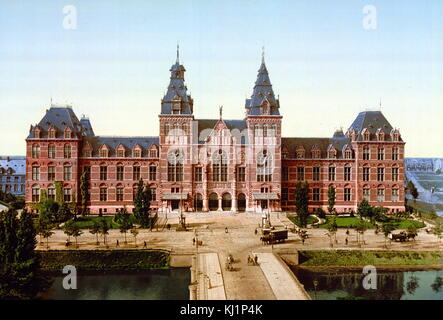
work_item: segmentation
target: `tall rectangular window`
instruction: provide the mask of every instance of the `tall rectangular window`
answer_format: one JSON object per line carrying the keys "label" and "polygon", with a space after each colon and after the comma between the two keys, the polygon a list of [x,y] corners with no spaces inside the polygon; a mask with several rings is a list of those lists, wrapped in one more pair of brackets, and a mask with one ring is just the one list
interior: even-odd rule
{"label": "tall rectangular window", "polygon": [[384,160],[384,148],[378,148],[378,157],[377,155],[378,160]]}
{"label": "tall rectangular window", "polygon": [[124,166],[117,166],[117,177],[116,177],[118,181],[123,181],[124,179]]}
{"label": "tall rectangular window", "polygon": [[378,169],[377,167],[377,181],[384,181],[384,168],[379,167]]}
{"label": "tall rectangular window", "polygon": [[333,167],[329,167],[328,176],[329,181],[335,181],[335,175],[336,171],[335,169],[337,168]]}
{"label": "tall rectangular window", "polygon": [[213,170],[212,175],[213,181],[220,181],[220,164],[218,163],[213,163],[212,168],[212,172]]}
{"label": "tall rectangular window", "polygon": [[64,166],[64,181],[70,181],[72,176],[72,170],[71,172],[72,168],[69,166]]}
{"label": "tall rectangular window", "polygon": [[124,195],[124,188],[122,187],[117,187],[116,192],[116,200],[119,201],[123,201]]}
{"label": "tall rectangular window", "polygon": [[320,167],[313,167],[313,180],[315,181],[319,181],[320,179]]}
{"label": "tall rectangular window", "polygon": [[39,181],[40,179],[40,167],[36,166],[33,166],[32,169],[32,180],[35,181]]}
{"label": "tall rectangular window", "polygon": [[244,167],[238,167],[237,170],[237,181],[240,182],[245,182],[246,180],[246,168]]}
{"label": "tall rectangular window", "polygon": [[312,199],[314,201],[320,201],[320,188],[313,188]]}
{"label": "tall rectangular window", "polygon": [[396,202],[399,201],[399,190],[397,189],[392,189],[392,201]]}
{"label": "tall rectangular window", "polygon": [[344,180],[346,181],[350,181],[351,179],[351,167],[345,167],[344,170]]}
{"label": "tall rectangular window", "polygon": [[157,193],[155,188],[154,188],[152,189],[151,190],[151,201],[156,201],[156,195]]}
{"label": "tall rectangular window", "polygon": [[100,201],[107,201],[107,188],[103,187],[101,188],[100,189]]}
{"label": "tall rectangular window", "polygon": [[56,157],[55,145],[49,145],[48,150],[48,158],[52,158],[52,159]]}
{"label": "tall rectangular window", "polygon": [[364,167],[363,170],[363,181],[369,181],[370,179],[370,168],[368,167]]}
{"label": "tall rectangular window", "polygon": [[370,160],[370,148],[366,146],[366,147],[363,148],[363,160]]}
{"label": "tall rectangular window", "polygon": [[284,181],[288,181],[289,179],[289,168],[287,167],[282,167],[282,180]]}
{"label": "tall rectangular window", "polygon": [[133,180],[135,181],[139,181],[140,179],[140,166],[133,166]]}
{"label": "tall rectangular window", "polygon": [[71,146],[69,145],[65,145],[64,148],[64,158],[69,159],[67,158],[71,158],[72,154],[71,150]]}
{"label": "tall rectangular window", "polygon": [[105,181],[103,180],[107,180],[107,166],[100,166],[100,180]]}
{"label": "tall rectangular window", "polygon": [[55,179],[55,166],[48,166],[48,180],[50,181],[54,181]]}
{"label": "tall rectangular window", "polygon": [[194,180],[197,182],[201,182],[202,180],[202,167],[198,166],[199,167],[194,167]]}
{"label": "tall rectangular window", "polygon": [[392,169],[392,181],[398,181],[399,175],[399,169],[395,167],[393,168]]}
{"label": "tall rectangular window", "polygon": [[363,191],[363,198],[367,199],[365,200],[370,200],[370,189],[368,188],[364,188]]}
{"label": "tall rectangular window", "polygon": [[351,201],[351,188],[345,188],[344,191],[344,201]]}
{"label": "tall rectangular window", "polygon": [[40,146],[36,145],[33,145],[32,148],[32,158],[39,158],[40,156]]}
{"label": "tall rectangular window", "polygon": [[71,194],[71,189],[67,188],[65,189],[63,189],[63,196],[64,202],[71,202],[72,196],[71,198],[72,192]]}
{"label": "tall rectangular window", "polygon": [[304,167],[297,167],[297,180],[302,181],[305,179],[305,172]]}
{"label": "tall rectangular window", "polygon": [[378,189],[377,190],[377,201],[379,202],[383,202],[385,198],[385,193],[384,189],[380,188]]}
{"label": "tall rectangular window", "polygon": [[156,180],[157,168],[156,166],[150,166],[149,169],[149,180],[153,181]]}
{"label": "tall rectangular window", "polygon": [[398,160],[399,158],[399,149],[396,147],[395,146],[392,150],[392,160]]}

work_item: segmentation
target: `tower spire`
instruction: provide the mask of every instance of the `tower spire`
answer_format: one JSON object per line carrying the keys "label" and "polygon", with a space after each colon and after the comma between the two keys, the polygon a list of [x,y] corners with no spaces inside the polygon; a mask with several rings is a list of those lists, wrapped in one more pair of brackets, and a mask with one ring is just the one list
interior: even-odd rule
{"label": "tower spire", "polygon": [[177,52],[176,55],[177,53],[176,63],[179,63],[179,45],[177,42]]}
{"label": "tower spire", "polygon": [[262,64],[266,63],[265,62],[265,48],[266,47],[262,46]]}

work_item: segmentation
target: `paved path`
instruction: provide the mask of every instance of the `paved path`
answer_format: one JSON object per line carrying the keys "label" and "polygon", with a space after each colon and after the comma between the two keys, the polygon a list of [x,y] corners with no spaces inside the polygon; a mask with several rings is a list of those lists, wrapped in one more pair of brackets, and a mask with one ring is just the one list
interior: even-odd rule
{"label": "paved path", "polygon": [[280,258],[278,258],[272,253],[255,253],[258,257],[258,262],[277,300],[310,300],[310,297],[296,278]]}
{"label": "paved path", "polygon": [[198,286],[197,290],[198,300],[226,300],[225,290],[219,261],[217,253],[200,253],[197,257],[197,272]]}

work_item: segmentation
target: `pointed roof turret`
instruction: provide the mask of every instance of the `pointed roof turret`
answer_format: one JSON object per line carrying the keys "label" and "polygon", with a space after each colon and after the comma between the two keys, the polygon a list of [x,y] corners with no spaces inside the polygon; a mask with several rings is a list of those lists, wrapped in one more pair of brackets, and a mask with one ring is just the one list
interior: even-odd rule
{"label": "pointed roof turret", "polygon": [[193,112],[193,101],[190,95],[187,94],[187,88],[184,81],[184,76],[185,70],[184,66],[180,64],[179,59],[179,47],[177,44],[177,56],[175,64],[171,66],[170,70],[171,74],[170,78],[170,82],[168,86],[167,91],[161,102],[161,114],[172,114],[191,115]]}
{"label": "pointed roof turret", "polygon": [[246,99],[245,107],[248,115],[279,115],[279,100],[275,97],[272,86],[269,76],[268,71],[265,64],[264,53],[263,49],[262,56],[262,60],[255,83],[252,94],[250,99]]}

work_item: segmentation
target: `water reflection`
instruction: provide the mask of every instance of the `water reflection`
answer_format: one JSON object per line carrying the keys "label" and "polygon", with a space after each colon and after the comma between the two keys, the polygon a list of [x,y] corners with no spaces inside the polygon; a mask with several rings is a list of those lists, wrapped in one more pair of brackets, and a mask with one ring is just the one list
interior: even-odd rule
{"label": "water reflection", "polygon": [[189,300],[189,295],[188,286],[190,282],[190,273],[189,269],[181,268],[180,269],[160,270],[128,271],[121,272],[111,271],[78,272],[77,286],[78,290],[65,290],[62,285],[63,277],[62,273],[51,276],[54,281],[50,289],[40,296],[44,299],[67,300]]}
{"label": "water reflection", "polygon": [[356,271],[342,270],[323,272],[318,272],[306,269],[300,269],[294,268],[293,270],[312,298],[322,299],[320,300],[351,299],[384,300],[419,300],[424,299],[443,300],[443,270],[413,271],[377,271],[377,289],[370,289],[368,290],[363,287],[363,279],[366,275]]}

